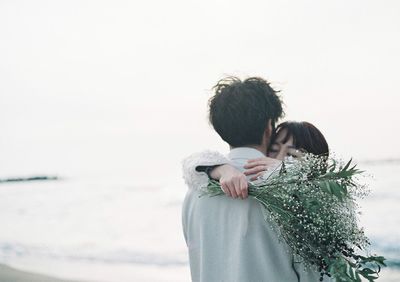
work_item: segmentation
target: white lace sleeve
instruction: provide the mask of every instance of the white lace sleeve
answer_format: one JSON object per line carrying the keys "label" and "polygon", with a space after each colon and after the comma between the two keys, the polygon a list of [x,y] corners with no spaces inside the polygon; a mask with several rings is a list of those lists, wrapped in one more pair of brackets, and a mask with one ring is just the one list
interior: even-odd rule
{"label": "white lace sleeve", "polygon": [[183,173],[183,177],[186,183],[190,189],[200,189],[205,186],[208,182],[208,175],[204,172],[200,172],[196,171],[196,166],[208,166],[225,164],[229,163],[229,159],[219,152],[215,151],[206,150],[198,153],[195,153],[185,158],[182,162]]}

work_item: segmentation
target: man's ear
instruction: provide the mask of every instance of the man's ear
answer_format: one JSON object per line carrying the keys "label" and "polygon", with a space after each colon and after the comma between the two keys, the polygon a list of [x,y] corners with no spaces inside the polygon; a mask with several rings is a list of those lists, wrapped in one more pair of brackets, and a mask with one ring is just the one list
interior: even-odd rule
{"label": "man's ear", "polygon": [[273,121],[269,120],[266,127],[265,132],[266,135],[268,139],[272,136],[272,130],[273,130],[272,126],[272,122]]}

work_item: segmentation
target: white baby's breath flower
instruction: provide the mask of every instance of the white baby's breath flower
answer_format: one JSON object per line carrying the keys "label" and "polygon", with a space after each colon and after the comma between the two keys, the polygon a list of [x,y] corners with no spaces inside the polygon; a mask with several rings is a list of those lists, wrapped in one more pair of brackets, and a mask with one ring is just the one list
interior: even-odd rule
{"label": "white baby's breath flower", "polygon": [[[355,176],[359,175],[360,171],[353,166],[340,160],[322,158],[308,154],[301,159],[286,158],[282,165],[264,175],[249,185],[249,194],[261,203],[264,208],[264,217],[270,219],[274,224],[273,229],[278,232],[280,240],[284,240],[296,256],[302,258],[306,266],[311,267],[316,266],[320,268],[322,273],[344,278],[350,270],[354,276],[364,275],[361,269],[370,269],[370,264],[382,265],[384,258],[378,257],[368,257],[369,264],[357,255],[355,249],[368,247],[369,241],[358,224],[357,212],[358,206],[355,199],[368,195],[367,186],[359,184]],[[210,195],[223,195],[218,182],[212,181],[203,193]],[[345,268],[338,267],[344,263]],[[374,269],[371,273],[377,273]]]}

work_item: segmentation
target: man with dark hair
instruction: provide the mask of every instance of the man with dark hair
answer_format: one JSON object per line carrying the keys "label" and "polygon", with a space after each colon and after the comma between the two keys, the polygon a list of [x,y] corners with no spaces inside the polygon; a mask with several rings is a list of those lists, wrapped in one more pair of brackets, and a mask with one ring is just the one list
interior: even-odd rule
{"label": "man with dark hair", "polygon": [[214,128],[224,141],[228,143],[231,147],[256,146],[263,146],[262,154],[266,154],[266,144],[261,143],[269,140],[269,135],[263,140],[264,133],[271,134],[272,131],[268,128],[269,121],[273,126],[279,118],[283,115],[282,104],[277,92],[272,88],[268,82],[261,78],[253,77],[242,81],[235,77],[229,77],[219,81],[214,87],[215,95],[209,100],[209,119]]}
{"label": "man with dark hair", "polygon": [[[212,176],[220,180],[221,187],[229,197],[223,196],[211,197],[205,196],[199,197],[199,189],[203,182],[198,181],[200,175],[207,178],[206,173],[193,170],[200,165],[207,167],[207,160],[201,159],[194,155],[185,160],[184,167],[190,170],[189,175],[185,180],[190,188],[183,203],[182,220],[184,235],[188,248],[192,280],[208,282],[217,281],[271,281],[275,282],[298,281],[299,277],[293,266],[294,261],[286,244],[279,241],[277,233],[273,228],[273,223],[267,224],[264,220],[269,220],[259,203],[254,198],[247,198],[247,180],[242,174],[233,182],[228,183],[217,175]],[[277,92],[262,78],[249,78],[243,81],[235,77],[230,77],[219,81],[214,88],[215,94],[209,101],[209,115],[211,124],[224,141],[230,145],[230,151],[226,159],[220,159],[219,164],[229,163],[241,171],[247,160],[256,158],[265,157],[275,122],[283,115],[282,104]],[[230,166],[220,166],[210,174],[219,174],[218,169]],[[215,165],[215,156],[210,155]],[[191,177],[191,173],[199,174]]]}

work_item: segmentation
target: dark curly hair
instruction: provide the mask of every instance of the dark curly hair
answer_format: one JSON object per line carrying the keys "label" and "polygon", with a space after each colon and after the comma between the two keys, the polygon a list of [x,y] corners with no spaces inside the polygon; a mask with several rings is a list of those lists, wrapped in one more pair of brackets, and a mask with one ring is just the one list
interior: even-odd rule
{"label": "dark curly hair", "polygon": [[244,80],[243,81],[236,77],[228,77],[219,81],[213,88],[215,94],[209,101],[209,120],[212,125],[221,138],[233,147],[237,147],[249,145],[261,145],[263,134],[270,120],[274,129],[276,121],[283,116],[282,101],[278,95],[279,91],[274,90],[266,80],[258,77],[251,77]]}

